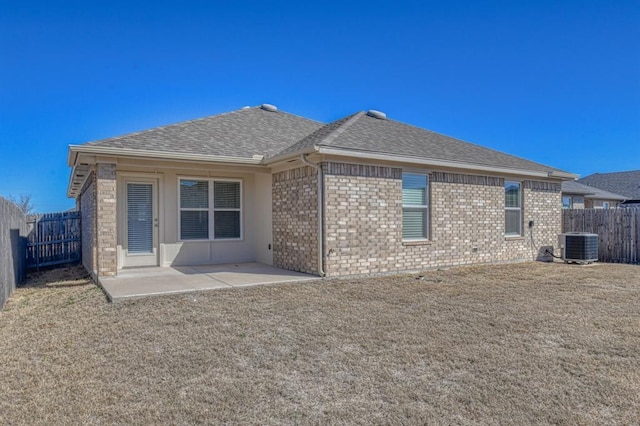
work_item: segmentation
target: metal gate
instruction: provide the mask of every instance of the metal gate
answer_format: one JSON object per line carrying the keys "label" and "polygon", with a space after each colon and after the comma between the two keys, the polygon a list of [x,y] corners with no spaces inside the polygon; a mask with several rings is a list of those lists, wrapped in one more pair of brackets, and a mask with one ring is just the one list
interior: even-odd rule
{"label": "metal gate", "polygon": [[27,246],[27,268],[33,268],[81,262],[81,217],[79,211],[70,211],[29,216],[28,223],[30,229]]}

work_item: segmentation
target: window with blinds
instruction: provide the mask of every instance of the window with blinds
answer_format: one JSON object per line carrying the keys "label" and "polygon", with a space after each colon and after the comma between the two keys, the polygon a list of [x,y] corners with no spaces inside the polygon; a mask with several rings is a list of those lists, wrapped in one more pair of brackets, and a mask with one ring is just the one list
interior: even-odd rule
{"label": "window with blinds", "polygon": [[402,231],[404,240],[420,240],[429,238],[429,207],[428,176],[425,174],[409,173],[403,173],[402,178],[403,226]]}
{"label": "window with blinds", "polygon": [[518,236],[522,235],[522,201],[521,182],[515,182],[505,181],[505,236]]}
{"label": "window with blinds", "polygon": [[153,253],[153,185],[145,183],[127,183],[127,229],[128,253],[133,254],[138,254]]}
{"label": "window with blinds", "polygon": [[241,182],[229,180],[204,180],[180,179],[180,240],[222,239],[241,239]]}
{"label": "window with blinds", "polygon": [[239,239],[241,234],[240,229],[240,182],[228,181],[215,181],[213,194],[214,200],[214,239]]}

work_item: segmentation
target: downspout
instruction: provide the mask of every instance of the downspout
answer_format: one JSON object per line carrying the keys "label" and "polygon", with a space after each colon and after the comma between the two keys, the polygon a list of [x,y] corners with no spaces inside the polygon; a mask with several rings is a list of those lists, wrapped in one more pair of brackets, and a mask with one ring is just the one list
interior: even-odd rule
{"label": "downspout", "polygon": [[319,164],[311,162],[307,159],[305,154],[301,154],[301,160],[306,164],[316,169],[318,178],[317,179],[318,184],[317,193],[317,197],[318,231],[318,275],[324,278],[325,274],[323,267],[324,246],[323,239],[324,241],[323,224],[324,221],[323,216],[323,175],[322,168]]}
{"label": "downspout", "polygon": [[98,285],[100,285],[99,279],[100,273],[100,261],[99,252],[100,252],[98,244],[99,240],[98,232],[99,228],[98,211],[98,178],[97,174],[98,172],[97,167],[93,167],[93,181],[92,183],[94,195],[94,204],[93,208],[94,220],[93,242],[95,249],[92,254],[93,255],[96,268],[95,273],[95,280]]}

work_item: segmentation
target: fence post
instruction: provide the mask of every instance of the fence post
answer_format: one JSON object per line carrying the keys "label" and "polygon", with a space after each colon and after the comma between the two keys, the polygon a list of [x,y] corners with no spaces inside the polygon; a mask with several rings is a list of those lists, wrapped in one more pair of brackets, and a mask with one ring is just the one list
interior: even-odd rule
{"label": "fence post", "polygon": [[39,258],[40,244],[39,246],[40,241],[39,234],[39,227],[40,221],[36,218],[35,225],[35,250],[36,256],[35,254],[36,262],[36,270],[39,271],[39,264],[40,266]]}

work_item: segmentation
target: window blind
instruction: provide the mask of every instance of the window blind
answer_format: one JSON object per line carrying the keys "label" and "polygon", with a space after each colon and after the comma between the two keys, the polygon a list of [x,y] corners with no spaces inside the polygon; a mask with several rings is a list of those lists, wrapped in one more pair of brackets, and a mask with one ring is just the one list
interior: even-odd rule
{"label": "window blind", "polygon": [[127,227],[128,249],[128,253],[153,253],[153,197],[152,184],[132,183],[127,183]]}
{"label": "window blind", "polygon": [[180,239],[184,240],[205,239],[236,239],[241,238],[241,181],[180,179]]}
{"label": "window blind", "polygon": [[428,186],[428,178],[426,174],[407,173],[403,173],[402,178],[402,190],[403,210],[402,227],[403,239],[423,239],[428,238],[428,213],[429,209]]}
{"label": "window blind", "polygon": [[505,181],[505,235],[517,236],[522,234],[522,214],[521,203],[522,201],[521,186],[520,182],[511,182]]}
{"label": "window blind", "polygon": [[209,206],[208,181],[184,180],[180,180],[180,207],[186,209],[196,209],[200,208],[207,209]]}
{"label": "window blind", "polygon": [[233,209],[240,209],[240,182],[215,181],[214,184],[214,208]]}

